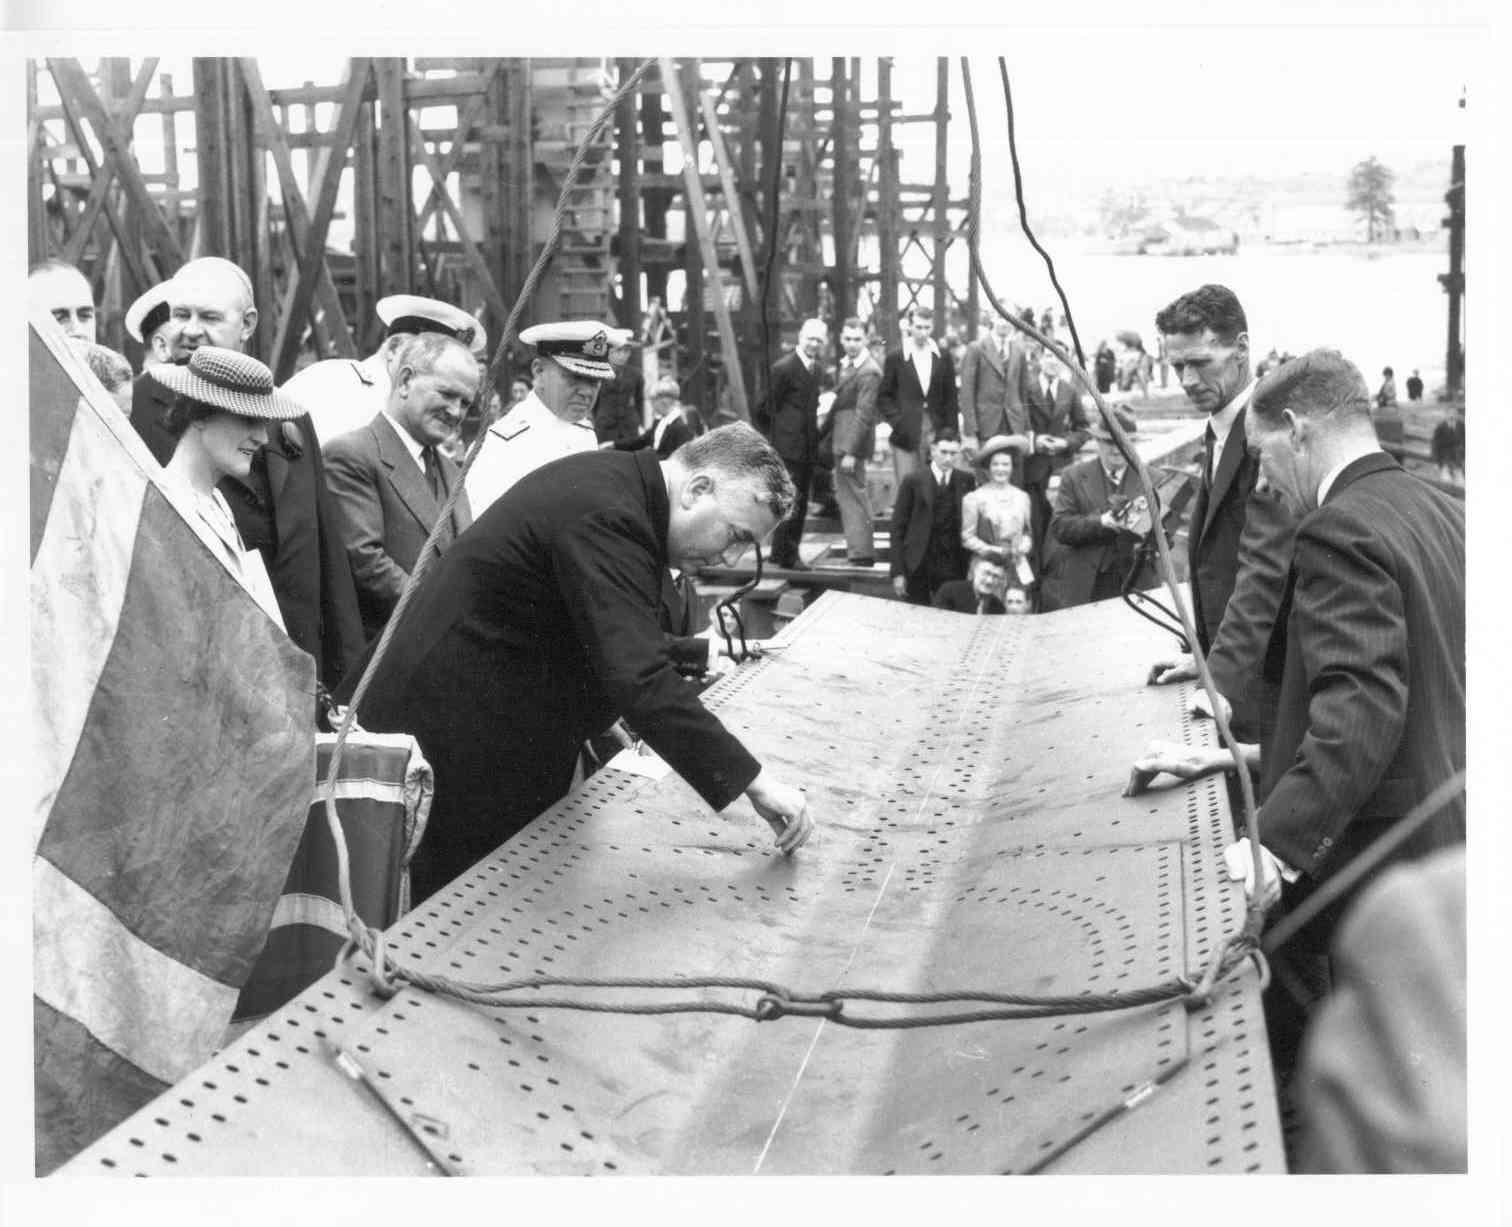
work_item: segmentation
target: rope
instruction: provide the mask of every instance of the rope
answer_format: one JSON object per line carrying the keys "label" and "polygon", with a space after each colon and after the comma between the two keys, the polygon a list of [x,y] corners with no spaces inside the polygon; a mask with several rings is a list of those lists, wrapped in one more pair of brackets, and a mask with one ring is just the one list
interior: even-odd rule
{"label": "rope", "polygon": [[[1016,329],[1054,353],[1089,394],[1125,460],[1136,473],[1155,520],[1151,533],[1157,550],[1160,573],[1180,619],[1183,636],[1191,648],[1200,681],[1213,710],[1213,717],[1223,743],[1228,746],[1236,763],[1256,882],[1265,882],[1257,811],[1253,783],[1234,739],[1186,605],[1180,598],[1167,533],[1159,518],[1159,502],[1149,470],[1086,370],[1062,346],[1004,307],[992,289],[980,262],[979,217],[969,218],[968,243],[972,269],[994,309]],[[975,103],[968,72],[964,80],[968,113],[974,114]],[[1007,74],[1005,59],[998,57],[1006,92]],[[1255,912],[1259,905],[1252,901],[1248,911]],[[977,140],[975,124],[972,125],[973,139]],[[1012,138],[1010,98],[1010,143]]]}
{"label": "rope", "polygon": [[[1105,1013],[1178,1002],[1193,1010],[1207,1006],[1218,984],[1240,968],[1257,953],[1253,936],[1246,930],[1216,951],[1198,981],[1180,977],[1155,986],[1101,994],[1031,995],[964,989],[917,993],[862,988],[832,989],[816,993],[794,992],[775,982],[747,977],[621,977],[599,978],[539,976],[489,984],[470,984],[397,967],[382,976],[390,997],[396,980],[438,995],[493,1009],[547,1010],[551,1009],[632,1015],[699,1013],[738,1015],[762,1023],[788,1017],[816,1017],[855,1029],[892,1030]],[[654,992],[699,989],[739,990],[759,994],[753,1006],[704,998],[689,1000],[600,1001],[585,997],[520,996],[533,990],[563,988]],[[978,1004],[991,1007],[950,1012],[895,1015],[856,1015],[846,1009],[855,1002],[911,1006]],[[337,963],[352,957],[357,943],[347,942]],[[382,955],[382,941],[375,942],[375,954]]]}
{"label": "rope", "polygon": [[[337,958],[338,966],[360,951],[372,963],[368,973],[374,992],[387,999],[406,986],[489,1008],[553,1009],[650,1015],[697,1012],[735,1015],[762,1022],[788,1017],[816,1017],[857,1029],[902,1029],[1116,1011],[1180,1000],[1195,1009],[1207,1004],[1217,985],[1254,956],[1261,915],[1252,910],[1243,931],[1215,951],[1197,982],[1184,978],[1122,993],[1042,996],[963,990],[918,994],[869,989],[831,990],[816,994],[795,993],[773,982],[738,977],[705,977],[592,979],[545,977],[492,984],[469,984],[391,963],[384,933],[368,927],[356,913],[351,891],[349,854],[333,797],[342,754],[366,690],[431,560],[431,545],[444,526],[484,440],[486,428],[475,438],[395,610],[380,637],[340,723],[326,779],[325,816],[337,851],[340,894],[350,936]],[[494,382],[508,362],[504,345],[559,243],[570,190],[590,148],[620,104],[656,64],[646,59],[621,85],[590,127],[567,170],[550,234],[509,315],[478,395],[486,406]],[[645,990],[731,989],[759,993],[754,1006],[708,999],[612,1003],[572,997],[510,997],[524,990],[564,987]],[[1084,371],[1058,346],[1002,308],[981,270],[976,216],[971,217],[971,265],[993,305],[1018,328],[1055,352],[1091,391],[1101,412],[1128,455],[1129,443]],[[856,1002],[912,1006],[975,1003],[990,1007],[944,1013],[881,1017],[846,1013],[846,1004]],[[1167,544],[1162,530],[1156,537],[1167,582],[1176,596]],[[1136,455],[1131,458],[1153,506],[1158,506],[1147,471]],[[1186,612],[1176,597],[1185,628],[1192,635]],[[1205,682],[1211,692],[1211,680],[1199,658]]]}

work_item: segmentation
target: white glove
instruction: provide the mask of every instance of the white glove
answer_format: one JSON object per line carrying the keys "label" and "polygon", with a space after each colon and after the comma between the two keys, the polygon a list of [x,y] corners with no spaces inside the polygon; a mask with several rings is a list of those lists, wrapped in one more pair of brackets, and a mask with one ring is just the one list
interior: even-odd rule
{"label": "white glove", "polygon": [[[1254,878],[1254,859],[1249,838],[1243,837],[1225,849],[1224,856],[1229,880],[1243,882],[1246,895],[1253,902],[1257,896]],[[1282,881],[1295,881],[1299,874],[1277,858],[1261,844],[1260,853],[1264,883],[1259,902],[1263,910],[1268,910],[1279,900]]]}

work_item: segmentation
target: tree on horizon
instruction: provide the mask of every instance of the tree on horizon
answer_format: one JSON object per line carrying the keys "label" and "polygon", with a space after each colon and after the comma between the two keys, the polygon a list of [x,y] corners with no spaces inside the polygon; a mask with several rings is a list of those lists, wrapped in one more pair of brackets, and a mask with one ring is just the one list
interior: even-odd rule
{"label": "tree on horizon", "polygon": [[1384,235],[1392,229],[1394,221],[1394,190],[1395,174],[1373,155],[1354,166],[1349,177],[1347,207],[1363,216],[1367,225],[1367,242],[1375,243],[1379,234]]}

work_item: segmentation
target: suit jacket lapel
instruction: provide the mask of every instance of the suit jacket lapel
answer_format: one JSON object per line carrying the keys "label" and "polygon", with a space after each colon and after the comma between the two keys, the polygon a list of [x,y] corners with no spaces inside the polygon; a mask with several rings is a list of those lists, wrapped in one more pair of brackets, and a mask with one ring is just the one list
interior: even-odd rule
{"label": "suit jacket lapel", "polygon": [[[451,516],[453,536],[461,533],[471,525],[472,519],[469,503],[465,491],[460,494],[453,506]],[[443,455],[439,457],[448,493],[456,489],[460,470],[459,466]]]}
{"label": "suit jacket lapel", "polygon": [[1211,487],[1202,525],[1202,532],[1205,533],[1217,509],[1231,485],[1245,455],[1245,410],[1241,410],[1237,415],[1225,440]]}
{"label": "suit jacket lapel", "polygon": [[1004,374],[1005,360],[999,355],[996,345],[990,340],[985,340],[981,346],[981,353],[986,362],[1000,375]]}
{"label": "suit jacket lapel", "polygon": [[379,458],[393,489],[424,531],[428,533],[436,518],[438,507],[423,474],[398,437],[393,426],[384,415],[380,414],[370,424]]}

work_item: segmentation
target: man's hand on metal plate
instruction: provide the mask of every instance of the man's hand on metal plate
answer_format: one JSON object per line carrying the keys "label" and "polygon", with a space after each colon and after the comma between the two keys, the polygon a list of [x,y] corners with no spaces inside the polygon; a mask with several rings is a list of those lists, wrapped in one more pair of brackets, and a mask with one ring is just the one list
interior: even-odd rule
{"label": "man's hand on metal plate", "polygon": [[1134,762],[1124,796],[1136,796],[1159,774],[1166,773],[1183,780],[1192,780],[1233,767],[1233,757],[1221,747],[1193,746],[1166,740],[1156,740],[1149,743],[1144,752]]}
{"label": "man's hand on metal plate", "polygon": [[789,855],[806,842],[813,832],[813,821],[809,815],[803,791],[774,778],[763,769],[746,791],[746,796],[761,817],[766,820],[776,834],[777,849],[785,855]]}
{"label": "man's hand on metal plate", "polygon": [[1198,674],[1193,656],[1188,654],[1181,656],[1174,660],[1160,661],[1152,665],[1146,684],[1157,685],[1165,685],[1197,678]]}
{"label": "man's hand on metal plate", "polygon": [[906,596],[907,590],[907,581],[905,576],[900,575],[892,576],[892,585],[895,596],[901,598]]}

